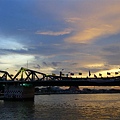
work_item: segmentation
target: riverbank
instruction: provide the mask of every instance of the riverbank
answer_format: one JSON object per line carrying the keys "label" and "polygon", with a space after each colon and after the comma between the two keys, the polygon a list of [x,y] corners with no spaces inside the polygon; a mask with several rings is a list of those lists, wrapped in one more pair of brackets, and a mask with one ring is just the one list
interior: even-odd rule
{"label": "riverbank", "polygon": [[114,93],[120,93],[120,90],[118,89],[108,89],[110,90],[104,89],[90,89],[86,88],[88,89],[78,90],[72,90],[66,89],[68,90],[53,90],[41,91],[37,91],[36,90],[35,95],[44,95],[57,94],[98,94],[111,93],[111,94]]}

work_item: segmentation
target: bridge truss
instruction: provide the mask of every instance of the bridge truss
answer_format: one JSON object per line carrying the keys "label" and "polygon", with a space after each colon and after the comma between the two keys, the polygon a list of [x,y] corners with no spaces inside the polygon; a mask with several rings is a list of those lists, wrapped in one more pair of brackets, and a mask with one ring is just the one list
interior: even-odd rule
{"label": "bridge truss", "polygon": [[115,77],[97,78],[76,78],[66,77],[50,75],[47,75],[44,73],[36,71],[26,68],[21,67],[21,68],[14,76],[9,74],[7,71],[0,71],[0,75],[1,73],[2,75],[0,78],[0,83],[3,84],[21,84],[25,83],[34,85],[35,86],[120,86],[120,76]]}
{"label": "bridge truss", "polygon": [[22,81],[34,81],[38,80],[41,81],[44,79],[45,75],[46,74],[36,71],[25,68],[22,67],[13,78],[13,81],[19,80]]}
{"label": "bridge truss", "polygon": [[6,79],[12,80],[12,76],[14,75],[10,75],[7,71],[4,71],[0,70],[0,76],[1,74],[0,79],[2,81],[8,80]]}

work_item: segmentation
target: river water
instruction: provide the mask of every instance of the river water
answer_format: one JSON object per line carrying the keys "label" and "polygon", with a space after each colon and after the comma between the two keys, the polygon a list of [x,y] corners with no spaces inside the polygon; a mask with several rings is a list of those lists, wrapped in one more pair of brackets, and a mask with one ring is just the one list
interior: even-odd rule
{"label": "river water", "polygon": [[120,120],[120,94],[61,94],[57,95],[36,95],[35,98],[34,102],[11,102],[9,101],[5,102],[1,100],[0,103],[0,120]]}

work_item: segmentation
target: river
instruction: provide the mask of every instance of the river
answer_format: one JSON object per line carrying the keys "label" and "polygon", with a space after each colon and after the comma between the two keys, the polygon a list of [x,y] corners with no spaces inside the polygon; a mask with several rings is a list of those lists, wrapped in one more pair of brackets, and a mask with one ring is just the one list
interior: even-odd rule
{"label": "river", "polygon": [[15,102],[5,101],[5,102],[1,100],[0,103],[0,120],[120,120],[120,94],[59,94],[55,95],[36,95],[35,98],[34,102]]}

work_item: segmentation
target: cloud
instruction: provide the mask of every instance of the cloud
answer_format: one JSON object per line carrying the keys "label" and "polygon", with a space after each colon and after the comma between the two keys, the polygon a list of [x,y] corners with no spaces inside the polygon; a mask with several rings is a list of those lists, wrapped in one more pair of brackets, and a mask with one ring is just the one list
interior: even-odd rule
{"label": "cloud", "polygon": [[6,50],[4,49],[9,50],[27,50],[27,48],[16,40],[14,39],[16,38],[10,38],[0,37],[0,49],[2,49]]}
{"label": "cloud", "polygon": [[117,68],[120,64],[120,60],[119,62],[120,56],[120,51],[119,53],[120,49],[120,44],[113,43],[115,44],[107,45],[107,46],[102,48],[102,53],[103,51],[102,55],[103,59],[105,59],[107,63],[107,64],[112,65],[116,65]]}
{"label": "cloud", "polygon": [[38,64],[33,67],[36,69],[40,69],[42,67]]}
{"label": "cloud", "polygon": [[4,68],[13,68],[17,66],[22,67],[22,66],[25,67],[27,66],[27,61],[33,61],[34,60],[34,56],[30,55],[26,55],[14,54],[11,54],[7,55],[1,55],[0,57],[1,69]]}
{"label": "cloud", "polygon": [[62,62],[52,62],[52,65],[55,67],[59,66],[57,65],[61,63]]}
{"label": "cloud", "polygon": [[52,31],[48,31],[42,32],[44,31],[38,31],[34,33],[36,34],[44,35],[57,36],[62,35],[66,35],[71,33],[71,29],[65,29],[65,30],[57,32]]}
{"label": "cloud", "polygon": [[93,40],[99,37],[106,36],[104,35],[109,35],[115,32],[114,31],[114,30],[110,28],[113,28],[107,25],[104,25],[104,26],[93,28],[92,27],[79,32],[76,32],[76,34],[68,38],[67,37],[65,41],[73,43],[84,43],[88,42],[88,44],[90,40]]}
{"label": "cloud", "polygon": [[73,11],[71,9],[71,15],[70,12],[67,16],[67,14],[64,14],[68,17],[65,17],[66,22],[71,26],[73,27],[73,30],[74,34],[73,34],[69,37],[65,39],[66,42],[75,43],[83,43],[90,42],[93,40],[97,40],[95,39],[101,38],[115,34],[119,33],[120,31],[119,25],[120,23],[120,9],[119,4],[120,6],[120,1],[110,1],[110,2],[106,0],[107,1],[102,1],[95,0],[97,1],[91,0],[93,1],[88,1],[85,3],[84,4],[84,9],[87,8],[87,9],[83,11],[81,8],[83,7],[80,7],[78,8]]}
{"label": "cloud", "polygon": [[43,65],[45,66],[49,65],[45,62],[43,62]]}
{"label": "cloud", "polygon": [[[78,0],[71,0],[67,1],[61,0],[55,0],[51,1],[31,1],[28,5],[26,2],[20,1],[21,4],[15,4],[17,6],[14,6],[14,2],[10,5],[6,2],[4,2],[8,4],[0,5],[2,9],[0,10],[1,18],[0,26],[1,26],[0,30],[0,34],[7,37],[0,37],[0,55],[2,61],[0,61],[1,65],[5,66],[7,62],[10,66],[14,64],[17,66],[25,65],[28,60],[30,68],[34,67],[39,68],[45,72],[59,71],[64,68],[66,72],[73,71],[78,71],[82,70],[84,72],[88,72],[88,68],[89,69],[95,72],[104,69],[108,68],[112,69],[111,65],[119,65],[119,46],[114,45],[109,45],[116,41],[114,38],[118,39],[118,45],[119,43],[119,38],[117,34],[119,34],[120,30],[119,26],[120,22],[120,2],[117,0]],[[8,5],[8,8],[4,7]],[[13,12],[15,14],[9,14]],[[4,55],[8,55],[7,57]],[[70,44],[75,43],[77,44]],[[13,17],[10,16],[13,15]],[[5,61],[5,63],[2,62]]]}
{"label": "cloud", "polygon": [[111,45],[107,45],[104,49],[103,47],[103,51],[108,55],[109,54],[119,54],[120,48],[120,44],[115,44],[115,43]]}

